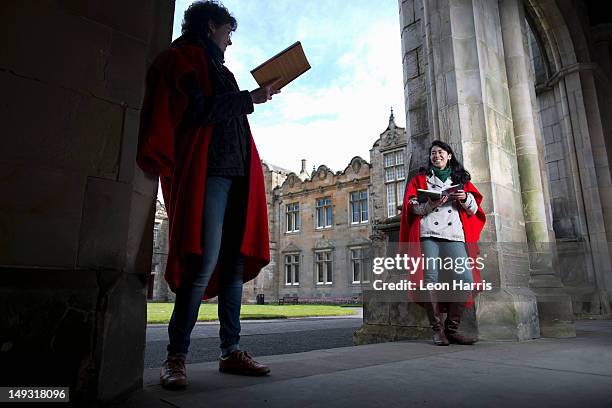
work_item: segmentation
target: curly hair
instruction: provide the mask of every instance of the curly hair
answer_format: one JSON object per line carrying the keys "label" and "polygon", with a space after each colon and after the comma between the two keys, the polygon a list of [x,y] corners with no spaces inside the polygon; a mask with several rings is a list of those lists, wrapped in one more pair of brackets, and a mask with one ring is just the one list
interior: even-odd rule
{"label": "curly hair", "polygon": [[[456,157],[451,147],[446,143],[439,140],[434,140],[429,149],[430,154],[432,149],[435,145],[448,153],[452,155],[449,164],[451,168],[451,178],[454,183],[465,183],[471,179],[470,173],[465,169],[460,161]],[[420,168],[418,173],[426,174],[430,174],[434,166],[429,158],[428,160],[428,165]]]}
{"label": "curly hair", "polygon": [[195,1],[185,11],[181,29],[182,35],[189,32],[203,35],[207,35],[209,30],[207,21],[211,20],[217,25],[231,24],[231,31],[235,31],[237,27],[237,21],[223,4],[213,0]]}

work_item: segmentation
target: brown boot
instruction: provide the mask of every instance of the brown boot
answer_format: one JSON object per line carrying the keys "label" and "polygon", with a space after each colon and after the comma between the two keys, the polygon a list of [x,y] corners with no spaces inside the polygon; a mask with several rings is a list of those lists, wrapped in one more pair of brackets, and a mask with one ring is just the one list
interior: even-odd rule
{"label": "brown boot", "polygon": [[160,383],[163,388],[171,390],[175,390],[185,388],[187,385],[186,369],[185,362],[185,357],[179,356],[168,356],[161,369],[160,376]]}
{"label": "brown boot", "polygon": [[430,292],[428,296],[429,301],[424,303],[423,305],[425,309],[433,332],[433,336],[432,336],[434,345],[439,346],[448,346],[449,342],[444,333],[442,326],[439,309],[439,306],[436,300],[435,294]]}
{"label": "brown boot", "polygon": [[465,302],[453,302],[449,304],[447,317],[444,324],[446,330],[444,330],[449,342],[453,344],[467,345],[471,345],[477,342],[479,340],[464,335],[459,332],[459,327],[463,313],[465,309]]}
{"label": "brown boot", "polygon": [[256,361],[245,351],[238,350],[233,352],[226,358],[219,361],[219,372],[227,373],[250,376],[262,376],[266,375],[271,371],[268,367]]}

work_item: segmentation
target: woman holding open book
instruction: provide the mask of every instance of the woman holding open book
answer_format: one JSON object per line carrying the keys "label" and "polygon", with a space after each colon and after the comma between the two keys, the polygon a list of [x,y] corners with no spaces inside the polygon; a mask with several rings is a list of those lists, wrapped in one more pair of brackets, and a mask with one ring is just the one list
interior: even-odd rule
{"label": "woman holding open book", "polygon": [[[477,340],[464,335],[458,331],[461,319],[466,306],[473,302],[472,291],[464,289],[474,287],[473,283],[481,283],[479,271],[474,262],[478,249],[476,244],[486,219],[480,206],[482,195],[470,181],[470,175],[457,159],[451,147],[442,141],[436,140],[431,144],[428,165],[422,168],[410,181],[406,189],[403,206],[400,230],[400,239],[402,250],[415,257],[422,257],[423,261],[416,270],[411,271],[410,280],[420,289],[418,303],[425,309],[433,331],[433,340],[435,345],[446,346],[450,343],[463,344],[474,344]],[[443,285],[441,272],[448,272],[450,281]],[[442,327],[441,314],[447,311],[447,316]]]}
{"label": "woman holding open book", "polygon": [[202,299],[218,296],[220,347],[219,372],[256,376],[267,375],[271,369],[256,361],[240,347],[240,314],[243,284],[254,278],[270,260],[265,188],[260,160],[246,117],[254,111],[254,105],[267,102],[280,91],[272,83],[250,91],[240,89],[232,73],[224,64],[226,48],[232,44],[231,35],[236,29],[237,22],[227,9],[215,1],[195,1],[185,12],[181,35],[158,57],[149,69],[141,120],[138,163],[145,172],[159,176],[169,219],[169,252],[164,276],[177,296],[168,329],[169,339],[167,358],[161,369],[160,382],[164,388],[177,389],[187,386],[186,359]]}

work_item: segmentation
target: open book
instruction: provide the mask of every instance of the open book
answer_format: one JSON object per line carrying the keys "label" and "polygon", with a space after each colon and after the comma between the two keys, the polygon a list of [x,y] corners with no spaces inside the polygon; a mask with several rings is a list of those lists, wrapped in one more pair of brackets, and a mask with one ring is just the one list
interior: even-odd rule
{"label": "open book", "polygon": [[429,197],[432,201],[436,201],[442,198],[442,197],[463,189],[463,184],[455,184],[457,185],[452,185],[445,189],[436,191],[434,190],[417,189],[417,199],[419,203],[427,202]]}
{"label": "open book", "polygon": [[278,79],[275,88],[280,89],[298,77],[311,68],[309,63],[304,53],[301,43],[298,41],[254,69],[250,71],[259,86],[263,86]]}

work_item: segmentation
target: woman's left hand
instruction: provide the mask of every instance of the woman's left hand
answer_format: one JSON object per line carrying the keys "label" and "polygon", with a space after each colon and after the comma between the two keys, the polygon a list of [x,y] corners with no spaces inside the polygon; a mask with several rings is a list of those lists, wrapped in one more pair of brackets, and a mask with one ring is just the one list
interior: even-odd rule
{"label": "woman's left hand", "polygon": [[453,199],[457,200],[462,201],[466,200],[467,196],[466,192],[462,190],[459,190],[455,192],[450,194],[450,197]]}

